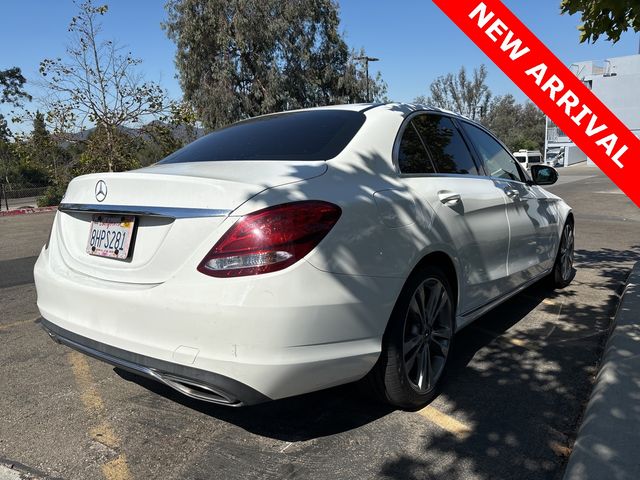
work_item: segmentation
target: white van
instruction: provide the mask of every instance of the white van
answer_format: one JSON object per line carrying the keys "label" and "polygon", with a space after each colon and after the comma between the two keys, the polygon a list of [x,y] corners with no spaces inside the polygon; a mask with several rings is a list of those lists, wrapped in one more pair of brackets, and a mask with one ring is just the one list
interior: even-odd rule
{"label": "white van", "polygon": [[520,164],[524,168],[528,170],[532,164],[542,164],[543,161],[541,151],[533,151],[521,149],[517,152],[514,152],[513,155]]}

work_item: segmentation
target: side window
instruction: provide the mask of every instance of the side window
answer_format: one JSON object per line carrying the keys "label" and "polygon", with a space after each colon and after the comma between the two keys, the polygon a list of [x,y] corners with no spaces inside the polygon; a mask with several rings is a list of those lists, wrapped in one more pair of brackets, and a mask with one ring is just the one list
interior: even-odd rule
{"label": "side window", "polygon": [[476,148],[485,165],[490,176],[512,180],[523,181],[520,172],[516,163],[508,152],[494,139],[480,128],[466,122],[462,122],[465,130]]}
{"label": "side window", "polygon": [[460,133],[450,118],[437,115],[425,114],[417,117],[413,120],[417,129],[430,153],[438,173],[466,174],[479,175],[478,170]]}
{"label": "side window", "polygon": [[401,173],[410,174],[418,174],[435,173],[433,165],[415,128],[412,122],[407,125],[401,140],[398,158],[398,162]]}

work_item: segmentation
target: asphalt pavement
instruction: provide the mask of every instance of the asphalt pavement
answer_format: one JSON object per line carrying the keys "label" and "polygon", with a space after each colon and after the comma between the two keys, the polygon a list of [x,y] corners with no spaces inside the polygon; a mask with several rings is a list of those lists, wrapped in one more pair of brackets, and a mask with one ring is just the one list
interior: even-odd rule
{"label": "asphalt pavement", "polygon": [[615,316],[613,328],[606,345],[605,351],[592,393],[565,472],[564,480],[598,480],[602,479],[633,480],[640,478],[640,465],[638,435],[640,428],[640,409],[637,404],[640,397],[640,261],[632,269]]}
{"label": "asphalt pavement", "polygon": [[589,395],[621,289],[633,263],[640,259],[640,210],[594,167],[573,167],[560,170],[560,183],[549,188],[573,206],[576,218],[576,276],[572,284],[562,291],[551,291],[541,284],[532,286],[458,334],[451,364],[442,392],[430,406],[418,412],[396,411],[374,403],[354,385],[242,409],[230,409],[188,399],[160,385],[133,376],[53,343],[38,325],[32,271],[37,254],[47,238],[53,214],[45,213],[0,218],[0,480],[17,472],[34,478],[179,479],[278,479],[282,478],[347,479],[560,479]]}

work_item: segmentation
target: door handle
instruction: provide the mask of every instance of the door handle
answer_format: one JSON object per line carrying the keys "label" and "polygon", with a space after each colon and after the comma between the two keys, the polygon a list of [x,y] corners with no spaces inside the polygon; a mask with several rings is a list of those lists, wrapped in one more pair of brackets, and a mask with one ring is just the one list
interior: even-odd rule
{"label": "door handle", "polygon": [[461,200],[461,196],[460,194],[448,191],[438,191],[438,197],[441,202],[446,205],[453,205],[459,203]]}

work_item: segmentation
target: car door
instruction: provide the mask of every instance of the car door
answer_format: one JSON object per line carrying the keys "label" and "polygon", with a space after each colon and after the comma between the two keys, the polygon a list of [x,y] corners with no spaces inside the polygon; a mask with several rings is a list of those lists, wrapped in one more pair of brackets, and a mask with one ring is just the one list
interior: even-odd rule
{"label": "car door", "polygon": [[556,237],[558,217],[553,204],[538,186],[531,184],[517,162],[504,146],[485,130],[468,122],[461,122],[464,130],[484,164],[485,169],[497,187],[503,191],[506,198],[507,212],[511,234],[508,261],[508,270],[510,286],[514,288],[541,275],[552,266],[557,242]]}
{"label": "car door", "polygon": [[434,242],[446,245],[454,250],[459,266],[460,296],[458,313],[463,315],[485,304],[504,293],[507,283],[507,255],[509,239],[509,231],[505,209],[504,193],[490,179],[482,175],[453,119],[445,115],[426,113],[413,116],[404,126],[397,158],[399,172],[413,195],[428,203],[435,212],[434,221],[428,234]]}

